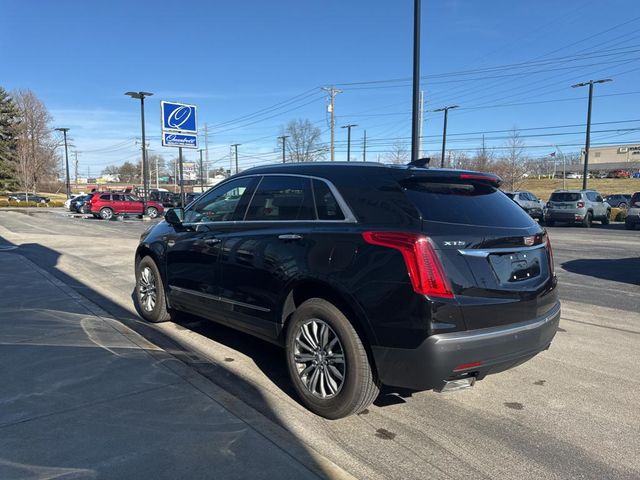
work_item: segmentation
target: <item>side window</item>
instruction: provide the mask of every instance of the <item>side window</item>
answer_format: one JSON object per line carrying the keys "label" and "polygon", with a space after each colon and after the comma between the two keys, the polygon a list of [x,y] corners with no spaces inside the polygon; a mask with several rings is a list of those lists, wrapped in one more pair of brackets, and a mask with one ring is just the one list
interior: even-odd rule
{"label": "side window", "polygon": [[597,201],[597,194],[594,192],[588,192],[586,193],[588,200],[589,200],[593,202]]}
{"label": "side window", "polygon": [[104,194],[100,196],[100,199],[103,200],[110,201],[111,199],[111,195],[107,194]]}
{"label": "side window", "polygon": [[185,223],[202,223],[241,220],[250,194],[253,189],[252,186],[256,181],[254,177],[245,177],[228,182],[212,190],[185,212]]}
{"label": "side window", "polygon": [[530,201],[531,199],[530,195],[526,192],[523,192],[519,194],[521,199],[526,201]]}
{"label": "side window", "polygon": [[313,179],[313,187],[317,214],[318,220],[344,220],[345,218],[343,213],[340,208],[336,199],[326,183],[322,181]]}
{"label": "side window", "polygon": [[115,201],[120,201],[124,200],[123,195],[117,194],[112,194],[112,200]]}
{"label": "side window", "polygon": [[250,221],[273,221],[296,220],[316,220],[311,191],[311,180],[307,178],[291,176],[265,176],[259,184],[249,207],[245,220]]}

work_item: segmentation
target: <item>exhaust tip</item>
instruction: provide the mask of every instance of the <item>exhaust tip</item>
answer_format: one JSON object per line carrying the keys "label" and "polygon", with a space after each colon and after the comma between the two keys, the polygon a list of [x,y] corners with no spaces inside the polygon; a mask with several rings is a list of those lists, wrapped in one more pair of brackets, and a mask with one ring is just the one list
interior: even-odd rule
{"label": "exhaust tip", "polygon": [[460,379],[448,380],[443,381],[443,385],[435,390],[436,392],[441,393],[445,393],[467,389],[472,387],[475,383],[477,377],[471,376],[467,377],[461,378]]}

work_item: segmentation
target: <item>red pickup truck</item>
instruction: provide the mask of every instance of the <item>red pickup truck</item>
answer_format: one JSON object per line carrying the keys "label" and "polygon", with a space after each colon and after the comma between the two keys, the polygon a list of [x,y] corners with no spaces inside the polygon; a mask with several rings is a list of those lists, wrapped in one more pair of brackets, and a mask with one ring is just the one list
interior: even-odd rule
{"label": "red pickup truck", "polygon": [[[163,213],[164,208],[161,203],[153,201],[143,202],[140,198],[128,193],[121,193],[108,192],[94,194],[90,201],[89,211],[97,218],[101,218],[107,220],[118,214],[127,215],[141,215],[144,213],[150,217],[155,218]],[[146,212],[145,209],[145,202],[146,204]]]}

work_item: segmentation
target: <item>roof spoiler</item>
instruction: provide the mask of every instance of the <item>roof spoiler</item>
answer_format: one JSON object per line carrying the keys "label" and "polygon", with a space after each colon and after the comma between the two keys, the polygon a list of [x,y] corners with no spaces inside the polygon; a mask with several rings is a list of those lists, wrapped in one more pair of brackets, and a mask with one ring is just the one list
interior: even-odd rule
{"label": "roof spoiler", "polygon": [[446,170],[438,169],[430,169],[425,171],[413,173],[409,179],[419,180],[422,179],[432,179],[438,181],[459,181],[484,184],[497,188],[502,184],[502,179],[497,175],[490,173],[467,171]]}
{"label": "roof spoiler", "polygon": [[428,164],[429,164],[431,159],[430,157],[426,157],[424,158],[420,158],[412,161],[407,164],[408,168],[409,167],[428,168]]}

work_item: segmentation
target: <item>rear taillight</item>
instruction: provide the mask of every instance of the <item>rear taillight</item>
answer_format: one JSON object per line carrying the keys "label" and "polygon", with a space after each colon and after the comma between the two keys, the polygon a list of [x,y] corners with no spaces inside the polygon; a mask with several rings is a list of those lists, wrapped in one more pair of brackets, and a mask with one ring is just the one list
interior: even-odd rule
{"label": "rear taillight", "polygon": [[383,232],[370,231],[361,233],[366,243],[397,249],[402,253],[414,291],[420,294],[445,298],[454,298],[452,291],[446,278],[440,261],[428,238],[423,235],[404,232]]}
{"label": "rear taillight", "polygon": [[484,183],[491,185],[495,187],[499,187],[502,182],[501,178],[495,175],[486,174],[468,173],[462,173],[458,176],[461,180],[474,181]]}
{"label": "rear taillight", "polygon": [[576,205],[578,209],[579,208],[584,208],[585,204],[584,202],[580,201],[578,201]]}

